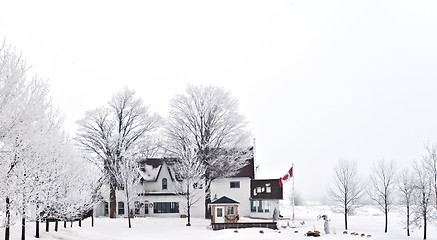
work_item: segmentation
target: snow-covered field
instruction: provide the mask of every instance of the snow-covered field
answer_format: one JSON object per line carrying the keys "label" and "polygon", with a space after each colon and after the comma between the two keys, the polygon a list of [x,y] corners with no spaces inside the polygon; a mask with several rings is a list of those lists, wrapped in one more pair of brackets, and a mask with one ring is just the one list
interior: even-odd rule
{"label": "snow-covered field", "polygon": [[[54,226],[53,222],[49,233],[45,233],[45,225],[41,224],[41,239],[81,239],[85,240],[94,239],[114,240],[119,239],[176,239],[180,240],[213,239],[246,239],[250,240],[263,239],[273,239],[277,240],[288,239],[309,239],[303,234],[310,230],[319,230],[322,234],[321,239],[363,239],[370,235],[372,240],[395,239],[404,239],[415,240],[422,239],[422,229],[415,229],[412,233],[412,237],[407,238],[403,224],[404,218],[402,214],[403,208],[395,208],[389,217],[389,233],[384,234],[384,217],[375,207],[369,206],[358,208],[353,215],[349,217],[349,232],[365,233],[366,237],[343,235],[343,214],[332,212],[332,208],[325,206],[302,206],[296,208],[296,219],[295,224],[286,219],[279,221],[280,230],[262,229],[258,228],[238,229],[238,233],[233,229],[214,231],[209,227],[209,221],[204,219],[192,219],[192,227],[185,227],[186,219],[174,218],[136,218],[132,220],[132,229],[127,228],[127,219],[119,219],[97,218],[95,222],[95,227],[91,228],[90,219],[84,220],[80,229],[76,221],[71,229],[69,223],[65,230],[61,222],[58,233],[53,231]],[[327,235],[323,234],[323,220],[317,219],[320,214],[327,214],[330,220],[331,234]],[[34,239],[34,222],[29,222],[27,226],[27,239]],[[16,225],[11,229],[12,239],[20,239],[20,226]],[[437,229],[432,225],[428,232],[428,239],[437,239]],[[280,213],[286,218],[291,216],[291,207],[283,206]],[[4,236],[4,229],[0,230],[0,237]],[[287,226],[287,221],[292,227],[282,228]],[[301,225],[302,221],[306,223]]]}

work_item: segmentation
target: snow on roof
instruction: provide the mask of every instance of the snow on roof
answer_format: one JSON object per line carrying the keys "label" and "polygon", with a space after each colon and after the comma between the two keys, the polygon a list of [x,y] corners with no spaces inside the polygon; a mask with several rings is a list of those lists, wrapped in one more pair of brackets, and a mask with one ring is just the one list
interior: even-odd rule
{"label": "snow on roof", "polygon": [[158,167],[154,167],[151,165],[144,164],[140,171],[140,173],[141,177],[146,181],[156,181],[156,180],[161,169],[162,165],[156,166]]}

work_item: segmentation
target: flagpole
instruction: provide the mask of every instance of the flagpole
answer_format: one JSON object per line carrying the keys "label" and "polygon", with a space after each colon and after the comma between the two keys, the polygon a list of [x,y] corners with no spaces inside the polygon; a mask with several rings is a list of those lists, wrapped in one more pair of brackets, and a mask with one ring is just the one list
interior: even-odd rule
{"label": "flagpole", "polygon": [[293,172],[292,177],[292,221],[294,225],[295,217],[295,199],[294,182],[294,171],[295,173],[294,166],[294,162],[292,165]]}

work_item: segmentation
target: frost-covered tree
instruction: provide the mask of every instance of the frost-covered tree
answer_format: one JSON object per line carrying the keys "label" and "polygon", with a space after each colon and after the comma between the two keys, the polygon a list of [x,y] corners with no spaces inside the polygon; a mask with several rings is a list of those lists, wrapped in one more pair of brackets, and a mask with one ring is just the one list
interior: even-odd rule
{"label": "frost-covered tree", "polygon": [[433,177],[432,175],[424,163],[417,163],[417,161],[414,165],[414,175],[415,177],[414,182],[414,186],[415,190],[414,193],[416,201],[416,206],[414,209],[414,217],[413,222],[416,226],[423,227],[424,230],[423,235],[423,239],[427,239],[427,226],[429,222],[433,220],[433,216],[432,211],[434,208],[432,207],[435,196],[434,194],[433,181]]}
{"label": "frost-covered tree", "polygon": [[242,152],[246,150],[249,143],[249,138],[250,134],[246,128],[247,124],[244,116],[239,113],[237,100],[231,96],[229,92],[221,88],[213,86],[188,86],[185,94],[178,94],[170,101],[170,110],[168,118],[167,133],[168,137],[176,142],[182,139],[187,139],[194,144],[198,160],[207,168],[203,177],[205,180],[204,188],[205,194],[205,217],[211,217],[207,206],[211,201],[210,185],[213,180],[218,178],[232,176],[245,164],[245,159],[241,158]]}
{"label": "frost-covered tree", "polygon": [[363,183],[359,180],[357,165],[355,161],[351,161],[345,160],[340,159],[337,166],[335,166],[334,171],[334,180],[333,185],[329,188],[328,193],[330,197],[333,201],[341,206],[344,215],[344,219],[345,229],[347,230],[348,219],[347,218],[356,205],[358,201],[361,197],[364,191],[364,187]]}
{"label": "frost-covered tree", "polygon": [[63,176],[60,182],[60,189],[59,193],[61,201],[52,205],[52,208],[55,218],[64,221],[64,227],[66,227],[66,221],[79,221],[79,226],[82,219],[87,216],[92,216],[92,211],[102,200],[100,190],[101,186],[103,183],[103,177],[100,170],[93,164],[87,160],[80,154],[76,152],[72,149],[73,152],[69,152],[69,161],[65,163],[65,166],[62,170],[61,175]]}
{"label": "frost-covered tree", "polygon": [[[424,167],[428,170],[432,178],[432,183],[434,191],[434,195],[436,195],[437,197],[437,145],[429,143],[425,145],[425,149],[426,153],[423,156]],[[434,206],[437,211],[437,199],[436,197]]]}
{"label": "frost-covered tree", "polygon": [[87,151],[90,160],[98,165],[103,172],[110,187],[110,196],[109,213],[111,218],[116,217],[116,197],[115,193],[118,173],[116,168],[123,159],[124,154],[149,135],[157,127],[160,120],[159,116],[155,114],[150,114],[148,108],[143,103],[141,99],[136,97],[134,91],[128,89],[124,89],[114,94],[107,106],[86,112],[85,117],[78,121],[79,127],[77,135],[77,140],[83,150]]}
{"label": "frost-covered tree", "polygon": [[406,224],[407,236],[410,236],[410,231],[411,219],[410,221],[411,214],[411,210],[410,210],[413,203],[414,197],[413,199],[414,188],[414,179],[411,172],[408,168],[404,168],[399,174],[398,187],[400,193],[401,201],[406,207]]}
{"label": "frost-covered tree", "polygon": [[9,239],[10,234],[9,229],[11,223],[10,218],[11,209],[21,214],[22,238],[25,239],[25,226],[28,213],[27,209],[33,199],[35,191],[35,176],[41,170],[39,166],[44,165],[40,158],[49,150],[42,142],[53,137],[46,132],[52,127],[50,119],[53,117],[53,108],[48,97],[48,84],[34,77],[30,82],[26,78],[26,73],[27,67],[24,61],[19,54],[9,48],[2,48],[0,52],[0,161],[0,178],[5,182],[0,190],[5,197],[6,223],[5,238]]}
{"label": "frost-covered tree", "polygon": [[0,174],[3,184],[0,190],[5,201],[5,239],[9,239],[10,235],[11,215],[11,202],[10,198],[14,189],[11,186],[13,176],[12,171],[15,167],[18,160],[15,154],[16,148],[13,147],[19,144],[14,137],[25,128],[26,114],[26,93],[27,89],[26,76],[27,67],[25,61],[20,57],[22,56],[14,51],[11,47],[6,47],[4,44],[0,49],[0,160]]}
{"label": "frost-covered tree", "polygon": [[[71,167],[72,158],[69,153],[73,151],[73,146],[62,130],[62,123],[59,112],[55,110],[48,96],[49,88],[47,83],[34,77],[30,80],[26,79],[27,66],[21,56],[9,48],[2,47],[0,51],[0,179],[3,183],[0,187],[0,199],[5,202],[4,208],[5,226],[5,240],[10,238],[10,227],[12,223],[11,212],[19,214],[21,225],[21,239],[25,240],[26,222],[28,218],[35,218],[36,226],[35,236],[39,238],[39,217],[41,212],[49,210],[56,214],[52,215],[57,218],[60,207],[67,200],[68,195],[63,193],[65,185],[65,179],[77,172],[76,178],[70,179],[70,182],[81,182],[77,179],[91,179],[86,177],[91,168]],[[84,202],[91,190],[87,189],[77,195]],[[30,217],[31,209],[35,209],[35,215]],[[88,182],[90,184],[96,182],[93,180]],[[82,188],[87,184],[81,183]],[[96,176],[95,172],[90,176]]]}
{"label": "frost-covered tree", "polygon": [[176,173],[176,179],[175,190],[178,195],[184,198],[185,202],[185,210],[187,214],[187,222],[186,226],[191,226],[191,208],[202,198],[203,194],[203,178],[206,168],[202,163],[197,157],[197,153],[194,149],[189,147],[182,144],[179,149],[172,149],[178,152],[176,161],[174,165],[174,169]]}
{"label": "frost-covered tree", "polygon": [[388,215],[394,203],[395,198],[396,182],[396,169],[395,165],[393,161],[387,161],[383,159],[378,161],[377,165],[373,165],[372,172],[370,176],[370,185],[368,191],[370,198],[377,203],[380,209],[384,213],[385,219],[385,226],[384,231],[387,232],[388,222]]}
{"label": "frost-covered tree", "polygon": [[139,165],[135,158],[135,154],[133,154],[124,157],[123,161],[118,162],[117,169],[117,182],[119,186],[122,186],[122,192],[126,199],[127,208],[128,222],[128,227],[131,228],[131,218],[133,214],[131,214],[131,207],[133,203],[137,196],[134,191],[134,189],[140,181],[141,177],[139,173]]}

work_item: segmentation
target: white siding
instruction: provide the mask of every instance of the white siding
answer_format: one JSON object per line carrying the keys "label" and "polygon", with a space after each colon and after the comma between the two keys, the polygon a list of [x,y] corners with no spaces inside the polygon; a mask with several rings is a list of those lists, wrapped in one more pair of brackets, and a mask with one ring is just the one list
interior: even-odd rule
{"label": "white siding", "polygon": [[[247,217],[250,215],[250,178],[246,177],[232,177],[234,178],[218,179],[214,180],[211,184],[211,195],[212,199],[217,198],[217,199],[223,196],[227,196],[227,197],[239,202],[240,204],[238,210],[240,216]],[[240,184],[240,188],[230,188],[230,182],[234,182],[239,180]]]}
{"label": "white siding", "polygon": [[[269,201],[270,203],[270,208],[269,212],[259,212],[257,208],[256,211],[257,212],[250,212],[250,217],[255,218],[272,219],[273,217],[274,209],[276,209],[278,213],[278,217],[280,213],[279,210],[279,200],[275,199],[265,199],[265,201]],[[258,202],[259,200],[264,201],[260,199],[258,199],[260,200],[256,199]]]}
{"label": "white siding", "polygon": [[[187,214],[186,209],[186,201],[183,196],[175,195],[171,195],[175,193],[175,183],[172,179],[166,164],[163,164],[156,182],[144,182],[136,187],[132,194],[132,201],[130,205],[131,209],[134,210],[134,202],[138,201],[143,204],[147,202],[148,204],[158,202],[179,202],[179,213],[154,213],[154,208],[148,208],[148,214],[144,216],[145,210],[144,205],[140,210],[140,216],[169,217],[178,217],[182,214]],[[203,189],[199,189],[199,195],[201,198],[191,209],[191,216],[196,217],[204,217],[204,196]],[[118,202],[122,201],[125,205],[125,214],[119,217],[127,216],[127,205],[125,197],[122,191],[116,191],[117,208],[116,213],[118,213]],[[96,208],[96,216],[104,216],[104,202]],[[137,196],[138,193],[147,193],[151,194],[155,193],[165,193],[170,195],[156,195]],[[167,178],[167,190],[162,190],[162,179]],[[109,188],[104,197],[109,204]]]}

